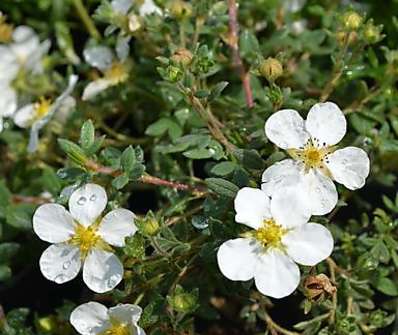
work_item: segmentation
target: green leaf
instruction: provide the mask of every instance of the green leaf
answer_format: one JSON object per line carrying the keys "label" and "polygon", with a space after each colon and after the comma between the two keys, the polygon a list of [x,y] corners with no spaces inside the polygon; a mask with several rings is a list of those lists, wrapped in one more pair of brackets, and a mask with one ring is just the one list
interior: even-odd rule
{"label": "green leaf", "polygon": [[224,179],[218,178],[208,178],[205,180],[209,188],[219,195],[225,196],[230,198],[234,198],[239,189],[236,185]]}
{"label": "green leaf", "polygon": [[85,162],[89,159],[86,156],[85,152],[76,144],[68,140],[64,139],[58,139],[58,142],[61,148],[67,155],[71,160],[77,164],[84,166]]}
{"label": "green leaf", "polygon": [[229,83],[225,81],[222,81],[215,85],[212,90],[210,96],[209,94],[208,100],[211,101],[216,100],[221,94],[223,90],[227,87]]}
{"label": "green leaf", "polygon": [[28,204],[20,204],[16,205],[12,205],[7,208],[6,215],[6,219],[8,224],[16,228],[26,230],[30,230],[32,225],[31,220],[34,210],[35,206]]}
{"label": "green leaf", "polygon": [[121,167],[124,172],[129,173],[133,168],[134,163],[136,162],[136,158],[135,151],[132,146],[130,146],[124,150],[121,156]]}
{"label": "green leaf", "polygon": [[124,188],[122,187],[126,186],[129,181],[129,179],[127,175],[125,174],[123,174],[113,179],[112,184],[112,186],[118,190]]}
{"label": "green leaf", "polygon": [[0,282],[3,281],[7,280],[7,279],[11,278],[12,272],[9,266],[5,265],[0,265]]}
{"label": "green leaf", "polygon": [[21,246],[17,243],[13,242],[7,242],[5,243],[1,243],[0,246],[0,263],[4,263],[9,261],[18,251],[20,247]]}
{"label": "green leaf", "polygon": [[225,176],[231,174],[235,169],[237,165],[235,163],[231,162],[222,162],[213,166],[210,172],[218,176]]}
{"label": "green leaf", "polygon": [[84,151],[85,150],[86,150],[92,146],[94,142],[95,138],[95,129],[92,120],[88,120],[83,123],[81,129],[79,142]]}
{"label": "green leaf", "polygon": [[398,296],[398,288],[395,282],[388,278],[384,277],[382,277],[376,282],[375,286],[378,290],[387,295],[392,296]]}

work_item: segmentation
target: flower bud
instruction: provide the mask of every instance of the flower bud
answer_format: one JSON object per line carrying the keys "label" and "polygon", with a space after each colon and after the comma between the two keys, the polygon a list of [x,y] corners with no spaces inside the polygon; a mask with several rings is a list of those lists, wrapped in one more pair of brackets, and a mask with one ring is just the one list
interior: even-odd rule
{"label": "flower bud", "polygon": [[282,65],[277,59],[273,58],[268,58],[265,60],[260,64],[259,71],[263,77],[265,77],[269,82],[273,82],[281,76],[282,76],[283,72],[283,67]]}
{"label": "flower bud", "polygon": [[185,66],[189,65],[192,61],[193,57],[192,53],[188,50],[184,48],[179,48],[181,49],[176,50],[172,57],[171,56],[172,61],[178,64]]}
{"label": "flower bud", "polygon": [[353,31],[358,30],[362,23],[363,19],[364,18],[357,13],[353,11],[349,11],[351,12],[347,12],[343,17],[343,23],[346,29],[350,31]]}
{"label": "flower bud", "polygon": [[181,0],[174,0],[169,3],[168,9],[171,15],[177,19],[181,19],[189,17],[192,15],[192,8],[191,4]]}
{"label": "flower bud", "polygon": [[367,23],[363,32],[363,35],[365,39],[369,44],[373,44],[378,42],[382,39],[381,32],[382,27],[380,25],[379,27],[374,25],[372,21],[371,21]]}
{"label": "flower bud", "polygon": [[327,276],[323,274],[317,275],[311,275],[305,278],[303,286],[305,290],[305,294],[308,300],[316,302],[323,300],[326,295],[331,295],[337,291],[336,287],[332,284],[330,280]]}
{"label": "flower bud", "polygon": [[145,220],[144,220],[141,225],[141,229],[143,234],[151,236],[156,235],[159,230],[160,226],[158,221],[154,218],[150,218]]}
{"label": "flower bud", "polygon": [[336,39],[339,45],[343,46],[347,43],[349,45],[353,44],[357,39],[358,36],[356,32],[350,32],[340,31],[336,33]]}
{"label": "flower bud", "polygon": [[196,309],[198,296],[197,291],[187,292],[180,286],[178,284],[177,286],[173,296],[168,296],[168,301],[170,305],[175,311],[185,313],[191,312]]}
{"label": "flower bud", "polygon": [[140,17],[134,14],[130,14],[128,17],[128,27],[130,32],[135,32],[139,30],[142,26]]}
{"label": "flower bud", "polygon": [[54,331],[57,327],[57,325],[54,319],[54,317],[50,316],[48,317],[43,317],[38,319],[37,322],[37,326],[40,331],[43,332],[49,333]]}
{"label": "flower bud", "polygon": [[181,69],[176,66],[169,65],[166,70],[167,74],[167,78],[172,82],[176,82],[182,79],[183,74],[181,70]]}

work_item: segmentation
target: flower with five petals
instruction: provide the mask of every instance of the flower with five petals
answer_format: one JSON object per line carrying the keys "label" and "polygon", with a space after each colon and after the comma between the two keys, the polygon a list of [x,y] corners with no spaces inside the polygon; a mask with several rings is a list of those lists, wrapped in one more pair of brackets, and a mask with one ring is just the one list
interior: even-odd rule
{"label": "flower with five petals", "polygon": [[83,280],[90,289],[98,293],[110,291],[119,284],[123,276],[123,265],[113,251],[112,246],[121,247],[125,246],[125,238],[134,235],[137,229],[134,223],[135,216],[131,211],[121,208],[113,210],[103,217],[100,216],[107,204],[107,196],[105,191],[101,186],[94,184],[86,184],[73,192],[69,199],[69,212],[62,206],[58,204],[44,204],[37,209],[33,217],[33,228],[36,234],[43,240],[54,244],[47,248],[43,253],[40,259],[40,270],[46,278],[59,284],[67,282],[75,278],[83,265]]}

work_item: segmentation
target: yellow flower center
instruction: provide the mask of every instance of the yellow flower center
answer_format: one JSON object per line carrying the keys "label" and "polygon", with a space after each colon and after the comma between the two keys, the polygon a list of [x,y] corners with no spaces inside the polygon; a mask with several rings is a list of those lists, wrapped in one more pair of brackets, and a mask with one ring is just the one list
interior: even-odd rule
{"label": "yellow flower center", "polygon": [[7,43],[11,41],[12,40],[13,26],[9,24],[6,23],[6,16],[4,15],[0,12],[0,43]]}
{"label": "yellow flower center", "polygon": [[99,248],[107,250],[111,250],[110,246],[97,234],[98,224],[94,224],[88,227],[86,227],[78,223],[75,228],[75,234],[70,241],[71,244],[79,247],[82,259],[86,258],[90,250],[94,248]]}
{"label": "yellow flower center", "polygon": [[306,173],[311,169],[322,169],[328,176],[329,172],[325,164],[329,162],[328,159],[328,155],[334,151],[333,147],[326,146],[326,144],[320,145],[319,144],[317,139],[309,139],[303,148],[297,149],[289,149],[288,152],[293,159],[300,161],[304,164]]}
{"label": "yellow flower center", "polygon": [[48,113],[50,109],[52,102],[50,99],[47,99],[43,97],[42,96],[39,100],[39,102],[36,102],[34,106],[35,116],[36,119],[40,119],[46,116]]}
{"label": "yellow flower center", "polygon": [[128,73],[126,67],[123,63],[118,62],[114,62],[111,66],[111,67],[106,70],[105,74],[105,78],[111,81],[115,84],[117,84],[126,81],[128,77]]}
{"label": "yellow flower center", "polygon": [[278,248],[282,247],[282,238],[288,230],[284,228],[280,225],[276,223],[274,219],[268,219],[263,221],[263,226],[254,232],[254,238],[258,240],[264,247],[271,247]]}
{"label": "yellow flower center", "polygon": [[130,328],[127,324],[121,323],[117,323],[110,326],[112,327],[108,329],[102,334],[105,335],[133,335],[133,333],[131,330],[131,326]]}

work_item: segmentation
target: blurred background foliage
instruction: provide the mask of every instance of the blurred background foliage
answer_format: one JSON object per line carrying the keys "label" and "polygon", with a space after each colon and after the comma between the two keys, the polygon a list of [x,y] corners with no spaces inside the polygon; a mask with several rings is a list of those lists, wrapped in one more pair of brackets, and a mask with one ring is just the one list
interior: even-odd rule
{"label": "blurred background foliage", "polygon": [[[156,0],[165,16],[152,15],[136,18],[140,28],[131,30],[122,18],[113,16],[107,0],[1,0],[0,9],[14,27],[22,24],[32,26],[42,39],[50,38],[53,47],[44,60],[45,70],[42,75],[28,78],[22,90],[34,97],[56,95],[65,85],[67,74],[77,73],[80,79],[75,95],[78,103],[75,110],[64,120],[54,118],[42,132],[38,152],[27,153],[28,132],[14,127],[10,120],[0,136],[0,331],[8,335],[50,334],[65,335],[74,333],[68,323],[69,313],[78,304],[93,299],[111,305],[121,302],[139,303],[145,310],[140,324],[150,334],[338,334],[398,334],[398,234],[397,170],[398,166],[398,98],[397,91],[398,57],[398,1],[243,0],[239,2],[239,53],[242,64],[237,63],[235,44],[229,25],[228,1],[202,0]],[[314,218],[332,230],[336,243],[332,258],[313,268],[304,268],[302,284],[296,294],[281,300],[271,300],[257,293],[251,283],[230,282],[219,273],[215,257],[217,248],[222,242],[239,234],[241,227],[234,223],[233,198],[239,187],[258,185],[262,170],[285,156],[266,140],[263,128],[266,118],[280,108],[295,108],[304,115],[314,103],[327,99],[337,102],[347,116],[350,128],[343,143],[363,147],[371,158],[371,174],[364,189],[354,193],[341,188],[339,206],[328,216]],[[51,199],[66,204],[68,187],[92,180],[107,187],[112,207],[122,205],[139,215],[139,231],[120,253],[126,269],[124,283],[110,294],[93,295],[79,279],[60,286],[44,279],[38,269],[38,259],[46,246],[32,233],[31,216],[38,205]],[[102,93],[92,101],[82,101],[78,98],[86,83],[99,75],[82,58],[85,45],[103,44],[114,48],[120,35],[131,36],[129,57],[132,67],[127,81]],[[242,81],[249,82],[253,103],[245,92]]]}

